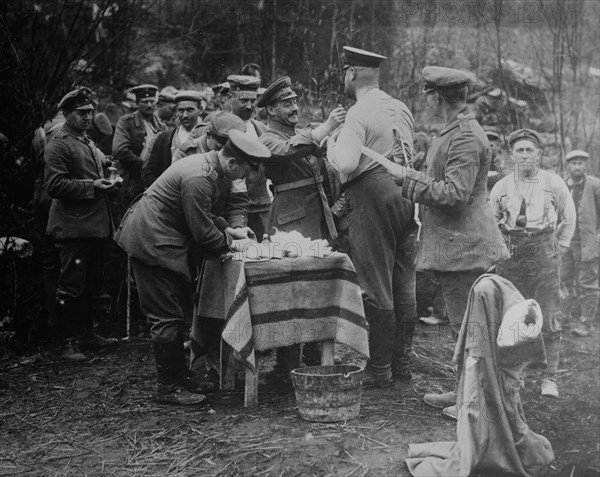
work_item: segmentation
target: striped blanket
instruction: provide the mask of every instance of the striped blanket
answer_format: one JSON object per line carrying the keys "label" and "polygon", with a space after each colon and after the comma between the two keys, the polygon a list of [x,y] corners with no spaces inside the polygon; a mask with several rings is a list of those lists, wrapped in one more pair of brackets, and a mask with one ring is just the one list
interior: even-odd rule
{"label": "striped blanket", "polygon": [[[205,264],[194,322],[204,317],[225,319],[226,323],[222,335],[223,341],[233,348],[235,356],[251,369],[255,370],[256,360],[254,352],[272,349],[293,344],[327,340],[332,339],[345,344],[365,356],[369,355],[366,323],[360,289],[352,262],[346,254],[336,253],[324,258],[304,257],[252,263],[229,260],[224,263],[217,259],[209,259]],[[192,326],[192,340],[200,341],[201,337],[197,336],[200,326]]]}

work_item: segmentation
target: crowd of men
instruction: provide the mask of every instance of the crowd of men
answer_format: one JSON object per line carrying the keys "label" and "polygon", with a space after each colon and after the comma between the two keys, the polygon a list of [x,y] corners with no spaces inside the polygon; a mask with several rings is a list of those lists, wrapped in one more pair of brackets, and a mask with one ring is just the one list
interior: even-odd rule
{"label": "crowd of men", "polygon": [[[455,337],[460,333],[471,287],[481,274],[492,271],[510,280],[526,298],[538,300],[543,313],[543,334],[547,357],[541,389],[542,396],[558,397],[557,377],[562,322],[574,307],[560,309],[564,283],[580,311],[572,330],[576,336],[587,336],[594,323],[599,298],[598,279],[600,212],[600,181],[586,173],[590,155],[578,149],[565,155],[567,180],[539,168],[543,149],[538,132],[524,128],[511,133],[506,144],[514,170],[501,169],[502,139],[496,132],[483,130],[467,103],[468,74],[458,70],[434,66],[423,68],[424,95],[430,114],[445,125],[433,140],[416,129],[410,108],[379,89],[380,66],[386,57],[345,46],[344,93],[356,103],[347,110],[338,106],[316,127],[299,129],[298,98],[289,77],[276,78],[265,90],[260,86],[260,68],[254,64],[215,88],[220,108],[204,116],[205,99],[198,91],[181,91],[160,97],[178,120],[169,127],[157,116],[158,87],[144,84],[132,89],[138,109],[121,117],[116,124],[110,151],[101,152],[90,131],[108,129],[95,115],[92,92],[83,86],[67,94],[58,106],[63,114],[47,126],[41,148],[46,166],[42,192],[50,197],[46,229],[52,238],[47,248],[56,250],[54,266],[55,285],[47,287],[62,342],[62,356],[69,361],[86,360],[85,350],[116,343],[93,332],[91,303],[101,274],[102,251],[113,239],[129,256],[142,312],[149,322],[157,370],[157,401],[175,404],[197,404],[215,384],[192,374],[185,363],[184,346],[192,308],[192,284],[204,257],[232,250],[243,251],[249,242],[278,231],[297,231],[313,240],[324,239],[351,256],[363,293],[370,348],[363,385],[380,386],[411,379],[411,349],[416,320],[416,270],[429,272],[440,286],[447,317]],[[277,349],[277,363],[270,379],[285,380],[296,366],[319,364],[319,343]],[[424,395],[425,402],[441,409],[448,417],[456,417],[456,392]],[[259,107],[266,122],[257,121]]]}

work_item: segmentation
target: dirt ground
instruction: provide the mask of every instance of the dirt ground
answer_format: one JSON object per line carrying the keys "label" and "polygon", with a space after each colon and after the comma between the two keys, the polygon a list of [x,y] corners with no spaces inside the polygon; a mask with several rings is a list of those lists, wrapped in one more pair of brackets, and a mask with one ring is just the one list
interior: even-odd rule
{"label": "dirt ground", "polygon": [[[388,389],[363,389],[360,417],[348,421],[328,424],[312,423],[300,419],[294,395],[274,391],[260,381],[258,407],[243,408],[243,382],[232,392],[210,394],[208,403],[196,408],[181,408],[159,405],[153,402],[154,368],[150,342],[142,337],[130,340],[84,364],[63,364],[47,351],[18,358],[5,358],[0,364],[0,475],[64,476],[68,475],[179,476],[409,476],[404,463],[409,443],[455,439],[455,423],[442,418],[438,411],[423,404],[421,399],[424,392],[432,390],[450,390],[453,382],[450,360],[454,346],[447,327],[420,327],[417,331],[415,350],[416,371],[412,384],[396,384]],[[549,476],[600,476],[599,412],[600,408],[598,332],[585,339],[573,339],[566,332],[559,380],[560,398],[555,400],[539,397],[539,377],[533,372],[527,377],[522,399],[530,427],[550,440],[557,458]],[[350,349],[338,346],[336,352],[347,364],[360,361]],[[273,356],[263,356],[261,360],[261,372],[272,366]]]}

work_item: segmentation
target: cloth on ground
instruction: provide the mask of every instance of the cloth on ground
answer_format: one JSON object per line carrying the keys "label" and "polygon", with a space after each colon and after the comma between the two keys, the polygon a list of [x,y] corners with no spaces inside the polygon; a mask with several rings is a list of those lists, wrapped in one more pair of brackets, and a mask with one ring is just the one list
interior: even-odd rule
{"label": "cloth on ground", "polygon": [[536,341],[505,348],[498,348],[496,342],[499,326],[507,309],[525,299],[511,283],[500,276],[487,274],[477,280],[470,291],[467,308],[458,341],[455,349],[454,360],[462,370],[457,399],[459,412],[457,426],[457,442],[440,442],[409,445],[409,456],[405,461],[412,475],[430,477],[443,476],[514,475],[529,477],[541,477],[547,475],[548,467],[555,459],[550,443],[546,438],[531,431],[525,421],[519,390],[522,380],[522,371],[528,364],[545,363],[545,351],[542,336]]}
{"label": "cloth on ground", "polygon": [[192,363],[195,357],[193,349],[199,349],[202,340],[200,323],[203,318],[225,319],[226,323],[222,335],[222,340],[233,348],[235,357],[251,369],[255,371],[256,361],[254,352],[272,349],[300,343],[314,342],[332,339],[345,344],[365,356],[369,356],[366,321],[364,315],[361,291],[353,264],[346,254],[336,253],[323,258],[308,257],[245,263],[233,260],[222,261],[217,258],[208,258],[203,269],[192,330]]}

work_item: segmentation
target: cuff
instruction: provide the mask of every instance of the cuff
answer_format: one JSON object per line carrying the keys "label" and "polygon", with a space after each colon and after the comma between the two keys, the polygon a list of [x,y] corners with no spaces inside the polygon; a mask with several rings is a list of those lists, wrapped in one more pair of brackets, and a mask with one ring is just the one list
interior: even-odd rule
{"label": "cuff", "polygon": [[220,231],[224,231],[228,226],[229,228],[229,222],[225,219],[222,217],[216,217],[212,219],[214,224]]}
{"label": "cuff", "polygon": [[84,187],[84,195],[83,199],[93,199],[96,195],[95,190],[93,184],[93,180],[82,180],[81,182],[83,183]]}

